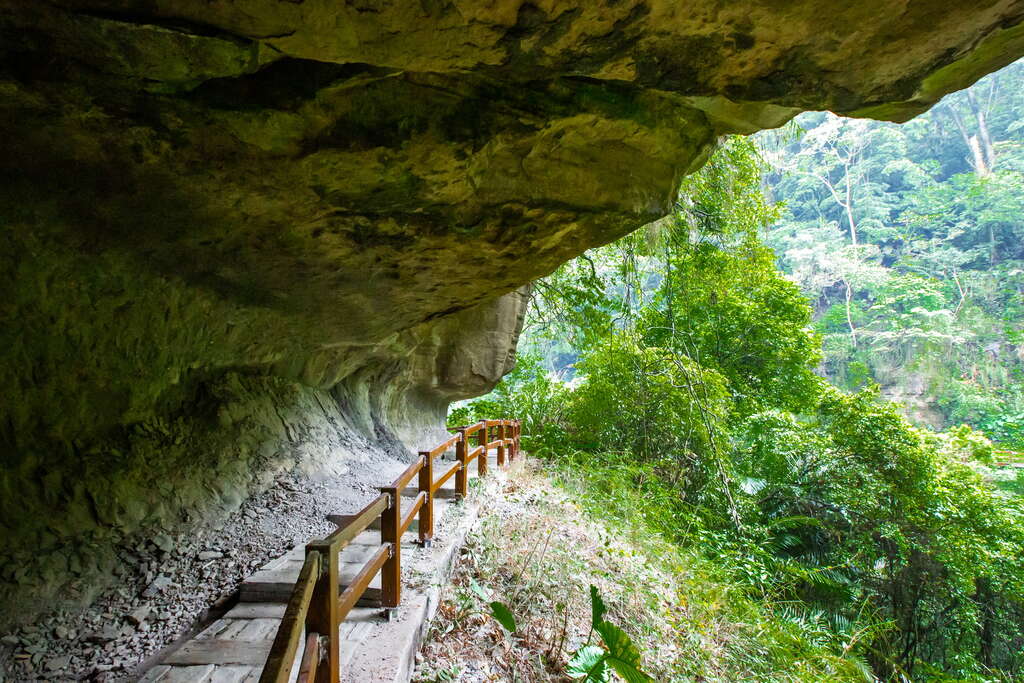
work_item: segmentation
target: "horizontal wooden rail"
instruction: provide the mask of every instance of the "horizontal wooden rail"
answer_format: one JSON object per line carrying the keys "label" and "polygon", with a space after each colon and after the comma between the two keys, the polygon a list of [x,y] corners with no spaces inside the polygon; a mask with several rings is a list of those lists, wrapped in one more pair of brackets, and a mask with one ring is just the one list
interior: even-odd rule
{"label": "horizontal wooden rail", "polygon": [[443,443],[429,451],[423,452],[430,455],[427,457],[436,457],[449,450],[461,441],[463,437],[462,437],[461,433],[455,435]]}
{"label": "horizontal wooden rail", "polygon": [[387,488],[396,489],[400,492],[411,480],[420,470],[425,464],[422,456],[408,466],[408,468]]}
{"label": "horizontal wooden rail", "polygon": [[392,548],[389,544],[380,546],[370,559],[340,595],[338,601],[339,621],[344,619],[362,596],[369,584],[392,554]]}
{"label": "horizontal wooden rail", "polygon": [[440,476],[434,481],[431,487],[430,494],[433,495],[436,491],[462,468],[462,463],[457,461],[456,461]]}
{"label": "horizontal wooden rail", "polygon": [[382,494],[368,504],[345,525],[326,537],[323,542],[331,547],[334,551],[339,552],[347,546],[360,533],[366,529],[377,520],[390,503],[389,496]]}
{"label": "horizontal wooden rail", "polygon": [[315,633],[311,633],[307,635],[305,647],[301,662],[297,683],[314,683],[316,679],[317,669],[321,660],[320,643],[320,634]]}
{"label": "horizontal wooden rail", "polygon": [[316,583],[319,577],[322,557],[318,552],[307,554],[302,568],[290,598],[260,679],[260,683],[287,683],[301,637],[304,624],[313,596]]}
{"label": "horizontal wooden rail", "polygon": [[400,527],[400,533],[404,534],[407,529],[409,528],[422,507],[427,501],[429,497],[428,493],[421,491],[418,494],[409,510],[403,518]]}
{"label": "horizontal wooden rail", "polygon": [[[517,419],[485,420],[457,428],[450,438],[430,450],[421,452],[396,479],[358,513],[345,516],[345,524],[323,539],[314,541],[306,546],[306,556],[260,678],[260,683],[284,683],[288,681],[303,641],[298,680],[303,683],[338,683],[340,675],[340,624],[355,606],[377,574],[381,575],[381,604],[390,611],[398,606],[401,598],[401,538],[419,516],[419,540],[425,545],[431,542],[433,534],[433,505],[436,492],[455,475],[456,494],[467,496],[469,465],[476,459],[478,476],[486,476],[489,450],[496,447],[498,466],[505,466],[506,456],[513,461],[519,452],[521,429]],[[379,519],[381,544],[342,591],[340,585],[339,557],[342,550]],[[419,491],[406,512],[402,511],[402,492],[417,474]],[[433,466],[435,458],[455,448],[455,460],[435,479]],[[470,449],[470,438],[475,438],[477,445]]]}

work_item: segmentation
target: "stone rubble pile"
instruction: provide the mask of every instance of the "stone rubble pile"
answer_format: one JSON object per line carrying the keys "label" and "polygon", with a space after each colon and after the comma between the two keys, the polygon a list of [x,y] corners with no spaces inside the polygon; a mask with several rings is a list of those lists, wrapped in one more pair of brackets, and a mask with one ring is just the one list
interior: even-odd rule
{"label": "stone rubble pile", "polygon": [[354,507],[374,494],[386,464],[365,462],[340,476],[317,481],[296,473],[283,476],[270,490],[247,501],[218,528],[204,530],[187,537],[156,536],[120,550],[124,576],[119,586],[104,593],[84,612],[62,611],[0,637],[0,681],[81,680],[109,682],[135,679],[140,667],[157,652],[193,630],[208,612],[228,602],[241,581],[271,559],[308,540],[333,529],[324,516]]}

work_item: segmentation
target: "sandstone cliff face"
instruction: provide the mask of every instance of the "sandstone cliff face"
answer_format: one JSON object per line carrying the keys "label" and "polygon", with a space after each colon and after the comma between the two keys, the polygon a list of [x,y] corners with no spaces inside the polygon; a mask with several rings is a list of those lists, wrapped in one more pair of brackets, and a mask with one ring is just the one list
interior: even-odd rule
{"label": "sandstone cliff face", "polygon": [[[53,593],[69,575],[87,587],[111,563],[113,544],[154,527],[172,528],[234,504],[280,470],[372,446],[400,453],[437,434],[447,400],[484,392],[509,368],[524,305],[516,289],[591,246],[605,243],[667,212],[682,174],[700,165],[719,134],[776,126],[806,108],[902,120],[1024,53],[1024,1],[828,3],[806,0],[783,3],[628,0],[593,2],[318,0],[147,0],[0,0],[0,125],[6,145],[0,160],[0,431],[4,467],[0,482],[0,592],[7,600]],[[87,548],[73,562],[63,547]],[[37,551],[55,562],[28,562]]]}

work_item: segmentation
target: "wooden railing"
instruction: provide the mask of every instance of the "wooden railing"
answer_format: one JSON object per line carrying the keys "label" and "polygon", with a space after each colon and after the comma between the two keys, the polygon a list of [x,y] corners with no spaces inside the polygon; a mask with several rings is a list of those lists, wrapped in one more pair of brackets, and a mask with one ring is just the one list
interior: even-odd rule
{"label": "wooden railing", "polygon": [[[419,541],[426,546],[432,542],[434,525],[434,497],[439,488],[454,476],[456,494],[463,497],[468,493],[469,467],[476,459],[479,477],[486,476],[488,451],[495,448],[499,467],[516,458],[520,449],[521,427],[518,420],[503,419],[482,421],[472,425],[457,427],[453,436],[430,451],[422,451],[403,473],[388,486],[380,488],[380,495],[355,515],[346,517],[346,523],[327,537],[307,544],[304,563],[291,595],[260,679],[261,683],[285,683],[289,679],[302,644],[298,682],[328,681],[338,683],[340,676],[340,652],[339,625],[362,597],[376,574],[381,573],[381,604],[389,618],[401,602],[401,538],[419,515]],[[346,587],[339,586],[339,555],[358,535],[380,519],[380,545]],[[402,492],[416,476],[419,489],[408,510],[402,513]],[[454,447],[456,459],[435,477],[434,460]],[[469,448],[474,438],[477,446]]]}

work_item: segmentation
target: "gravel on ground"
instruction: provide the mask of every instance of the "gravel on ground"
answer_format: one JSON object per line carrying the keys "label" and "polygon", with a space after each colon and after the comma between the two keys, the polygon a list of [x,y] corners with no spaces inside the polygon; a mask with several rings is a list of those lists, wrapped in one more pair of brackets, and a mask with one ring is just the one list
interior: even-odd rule
{"label": "gravel on ground", "polygon": [[218,524],[199,529],[178,538],[159,534],[121,549],[124,572],[117,585],[105,592],[85,610],[55,612],[17,631],[0,636],[0,681],[84,680],[108,683],[135,679],[148,662],[164,648],[199,628],[220,605],[228,604],[241,582],[265,563],[310,540],[327,534],[335,527],[326,520],[326,514],[353,513],[375,496],[378,489],[406,465],[380,453],[345,463],[344,474],[337,476],[310,476],[294,472],[279,476],[269,489],[246,500],[237,511]]}

